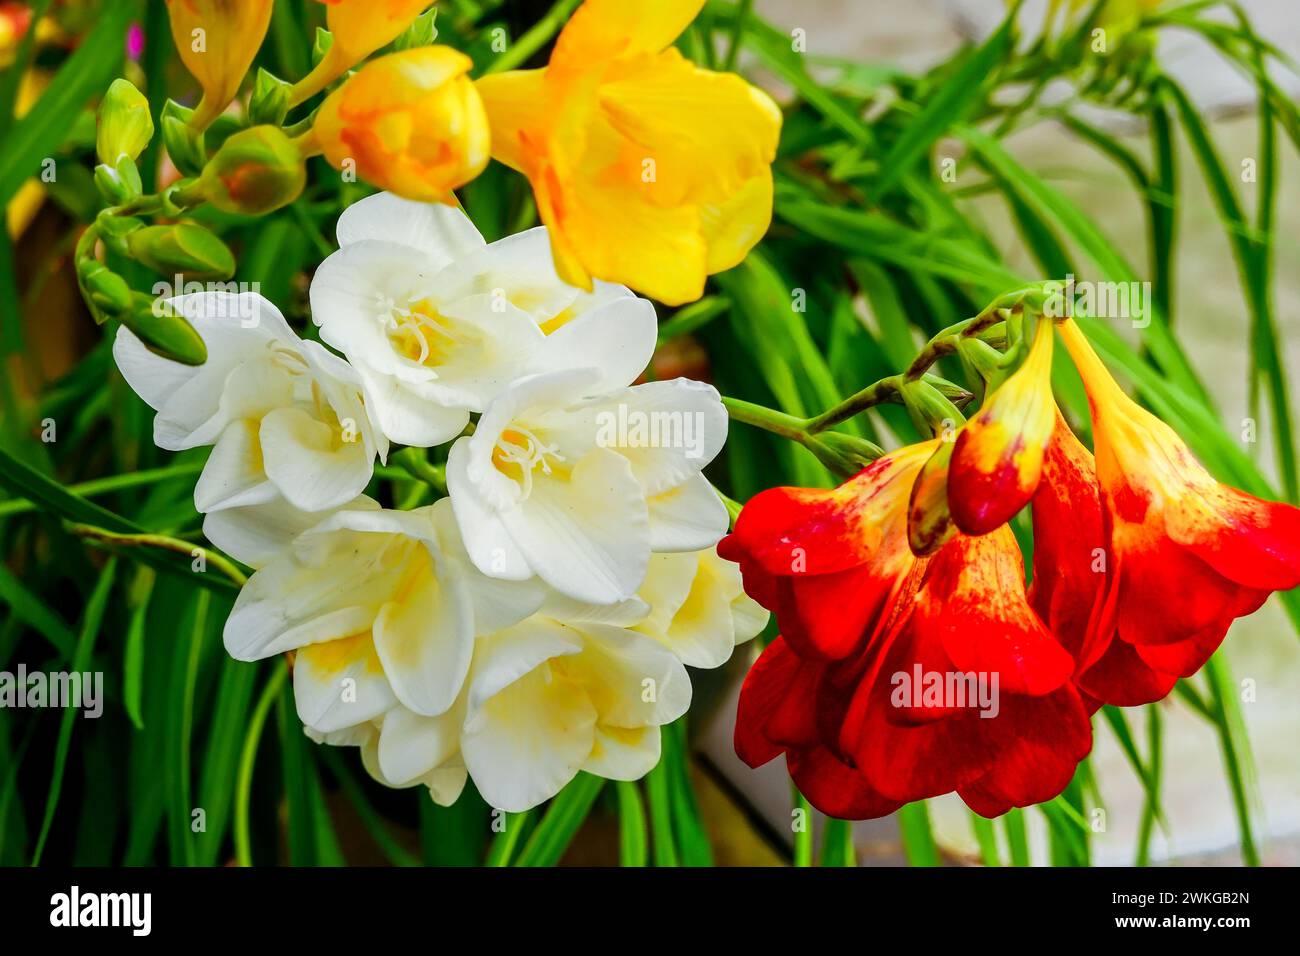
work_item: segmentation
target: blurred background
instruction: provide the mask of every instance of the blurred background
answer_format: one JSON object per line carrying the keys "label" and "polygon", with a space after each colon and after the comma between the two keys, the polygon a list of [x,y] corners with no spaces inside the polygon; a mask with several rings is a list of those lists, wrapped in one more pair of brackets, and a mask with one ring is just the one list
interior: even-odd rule
{"label": "blurred background", "polygon": [[[290,699],[271,700],[264,738],[249,753],[245,733],[267,670],[226,660],[218,638],[230,594],[195,595],[123,557],[113,564],[18,497],[0,503],[0,668],[54,666],[88,625],[99,630],[93,661],[107,673],[106,717],[69,728],[56,712],[0,712],[0,863],[225,863],[233,860],[240,774],[252,777],[243,835],[259,863],[463,863],[480,861],[490,838],[486,806],[471,793],[447,811],[414,794],[373,785],[350,752],[315,747],[299,734]],[[0,107],[0,187],[7,209],[7,239],[0,247],[4,380],[0,448],[61,484],[81,486],[143,526],[193,536],[198,524],[184,479],[112,491],[92,487],[106,476],[174,466],[194,473],[203,459],[159,453],[149,440],[151,414],[123,385],[77,292],[71,249],[100,204],[92,182],[95,100],[115,75],[128,75],[158,108],[168,95],[193,106],[197,89],[175,56],[162,0],[0,3]],[[942,325],[972,313],[999,285],[959,281],[891,261],[887,251],[804,234],[794,190],[859,209],[882,164],[842,135],[861,116],[888,143],[906,118],[889,103],[937,96],[971,50],[988,40],[1006,12],[999,0],[761,0],[712,4],[682,45],[687,55],[727,59],[786,106],[776,221],[764,255],[788,285],[814,288],[809,334],[828,355],[843,395]],[[1069,806],[1086,821],[1103,805],[1105,826],[1088,832],[1081,857],[1062,850],[1059,818],[1043,812],[1022,815],[1033,862],[1172,863],[1300,863],[1299,646],[1280,600],[1232,627],[1225,649],[1228,694],[1239,706],[1214,723],[1178,695],[1128,719],[1141,764],[1158,751],[1160,817],[1152,825],[1149,795],[1121,738],[1098,717],[1094,755]],[[1021,168],[1079,208],[1148,280],[1151,206],[1110,152],[1053,118],[1062,107],[1148,166],[1155,162],[1144,90],[1123,95],[1089,82],[1088,66],[1054,64],[1038,90],[1032,28],[998,67],[1007,80],[969,120],[987,120]],[[1184,133],[1172,140],[1177,179],[1171,324],[1227,435],[1239,441],[1243,419],[1259,415],[1251,316],[1231,237],[1193,144]],[[718,865],[782,865],[792,861],[791,787],[780,760],[754,772],[739,762],[730,747],[736,695],[755,646],[718,671],[696,675],[697,702],[680,734],[682,761],[666,769],[678,826],[700,825]],[[1152,31],[1155,61],[1189,96],[1250,217],[1258,213],[1257,188],[1236,173],[1261,158],[1259,79],[1213,43],[1214,32],[1172,25]],[[255,282],[306,333],[309,271],[333,248],[333,221],[366,187],[343,185],[322,165],[303,199],[268,220],[211,219],[239,256],[237,279]],[[655,373],[713,378],[724,392],[780,405],[731,354],[730,336],[787,355],[785,341],[745,327],[764,290],[752,264],[711,283],[708,308],[688,313],[664,335]],[[957,159],[955,181],[926,185],[952,205],[983,253],[1020,275],[1043,275],[1045,257],[1001,182],[961,139],[940,135],[931,154]],[[990,862],[966,808],[955,797],[931,801],[920,841],[892,818],[854,825],[851,833],[859,864]],[[1300,161],[1290,138],[1278,148],[1271,284],[1278,359],[1288,371],[1300,364]],[[445,2],[439,4],[439,36],[485,63],[493,27],[521,38],[551,10],[550,2]],[[740,500],[765,486],[826,480],[786,451],[739,434],[713,479]],[[461,197],[488,239],[532,224],[534,213],[522,181],[495,165]],[[259,63],[290,79],[304,74],[321,6],[312,0],[279,0]],[[1241,7],[1278,57],[1300,56],[1300,15],[1293,0],[1242,0]],[[606,794],[564,857],[567,863],[617,863],[619,834],[612,794]],[[891,198],[882,213],[920,238],[933,234],[916,196]],[[1275,488],[1280,475],[1268,417],[1244,453]],[[164,183],[177,174],[155,143],[141,164],[148,180]],[[1276,67],[1273,94],[1293,103],[1300,88],[1294,73]],[[209,830],[193,842],[186,835],[189,807],[206,807]],[[1022,24],[1042,23],[1047,1],[1024,5]],[[888,420],[862,426],[904,439],[905,424]],[[1236,23],[1224,4],[1204,15],[1211,23]],[[1082,243],[1058,222],[1061,244],[1072,254]],[[894,295],[877,295],[865,277],[879,273]],[[58,422],[57,443],[40,441],[44,421]],[[998,834],[1006,858],[1017,857],[1012,834]],[[1143,348],[1134,329],[1117,329],[1131,347]],[[1269,103],[1281,127],[1295,118]],[[32,45],[19,46],[35,16]]]}

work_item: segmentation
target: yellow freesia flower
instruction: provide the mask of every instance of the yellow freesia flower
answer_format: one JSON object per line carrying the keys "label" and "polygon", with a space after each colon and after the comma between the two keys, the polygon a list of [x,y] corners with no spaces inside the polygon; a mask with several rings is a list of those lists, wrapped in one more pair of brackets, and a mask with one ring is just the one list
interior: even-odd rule
{"label": "yellow freesia flower", "polygon": [[319,0],[327,6],[326,22],[333,39],[328,50],[316,67],[293,88],[290,98],[291,104],[297,104],[313,95],[376,50],[393,41],[431,4],[433,0]]}
{"label": "yellow freesia flower", "polygon": [[772,164],[782,117],[773,100],[738,76],[700,69],[669,46],[700,10],[704,0],[586,0],[561,33],[547,68],[490,75],[476,81],[491,123],[493,156],[530,178],[542,219],[549,228],[557,270],[566,281],[590,290],[593,277],[627,285],[671,305],[701,297],[706,276],[736,266],[766,231],[772,212]]}
{"label": "yellow freesia flower", "polygon": [[172,34],[179,54],[186,67],[199,83],[203,94],[191,124],[197,129],[206,128],[234,98],[260,46],[268,27],[273,0],[167,0]]}
{"label": "yellow freesia flower", "polygon": [[446,201],[451,190],[479,175],[489,159],[489,128],[480,98],[467,74],[473,63],[468,57],[446,46],[427,46],[396,53],[372,61],[328,97],[318,113],[312,136],[314,144],[337,169],[352,161],[357,174],[374,184],[411,200]]}

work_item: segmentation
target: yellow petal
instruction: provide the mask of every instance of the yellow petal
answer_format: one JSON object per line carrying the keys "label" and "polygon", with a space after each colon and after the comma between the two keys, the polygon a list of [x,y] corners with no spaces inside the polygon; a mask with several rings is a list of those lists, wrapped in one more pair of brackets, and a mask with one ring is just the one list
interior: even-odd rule
{"label": "yellow petal", "polygon": [[642,53],[656,53],[671,45],[696,16],[704,5],[704,0],[587,0],[574,14],[561,33],[550,62],[552,66],[586,69],[615,56]]}
{"label": "yellow petal", "polygon": [[601,111],[618,133],[641,148],[646,159],[654,161],[659,203],[670,206],[683,201],[723,202],[768,168],[774,158],[781,125],[781,112],[768,96],[735,74],[718,73],[698,68],[673,49],[654,57],[643,57],[616,71],[599,89]]}
{"label": "yellow petal", "polygon": [[531,167],[527,148],[521,139],[521,133],[533,126],[544,113],[545,93],[545,70],[507,71],[485,76],[474,82],[487,114],[491,130],[492,157],[516,170],[525,171]]}
{"label": "yellow petal", "polygon": [[773,200],[773,182],[770,168],[766,168],[721,204],[703,204],[700,208],[700,224],[707,247],[706,269],[709,274],[721,272],[738,265],[766,232],[771,220]]}

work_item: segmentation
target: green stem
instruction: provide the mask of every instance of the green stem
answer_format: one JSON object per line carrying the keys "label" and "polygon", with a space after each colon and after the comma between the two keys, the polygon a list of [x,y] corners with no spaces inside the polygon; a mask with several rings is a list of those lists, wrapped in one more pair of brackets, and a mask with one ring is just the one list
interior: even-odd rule
{"label": "green stem", "polygon": [[252,866],[249,812],[253,771],[260,737],[270,710],[289,673],[287,662],[285,666],[278,667],[267,682],[251,716],[241,752],[236,781],[236,808],[234,826],[234,836],[237,862],[241,866]]}
{"label": "green stem", "polygon": [[802,419],[746,401],[724,396],[722,401],[727,410],[729,416],[732,420],[755,426],[791,440],[801,443],[805,440],[809,423],[808,419]]}
{"label": "green stem", "polygon": [[742,39],[753,5],[753,0],[740,0],[734,17],[729,45],[722,64],[722,72],[729,72],[733,71],[737,60]]}
{"label": "green stem", "polygon": [[237,585],[241,586],[247,582],[247,576],[229,559],[219,553],[191,542],[159,534],[143,533],[137,534],[117,533],[93,525],[69,522],[65,525],[68,531],[93,543],[102,544],[111,549],[126,549],[139,547],[154,548],[180,553],[193,557],[202,557],[206,563],[216,568]]}

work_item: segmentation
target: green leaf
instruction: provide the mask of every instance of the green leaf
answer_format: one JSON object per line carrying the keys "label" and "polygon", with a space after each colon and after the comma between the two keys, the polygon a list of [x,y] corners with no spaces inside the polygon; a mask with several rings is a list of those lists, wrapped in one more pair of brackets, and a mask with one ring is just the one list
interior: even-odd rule
{"label": "green leaf", "polygon": [[[79,674],[86,672],[97,640],[116,574],[116,560],[110,558],[100,575],[86,607],[70,670]],[[68,707],[63,710],[55,749],[51,781],[48,789],[43,820],[32,858],[32,866],[39,865],[55,815],[60,797],[73,728],[80,713],[78,708]]]}
{"label": "green leaf", "polygon": [[853,840],[852,822],[829,817],[824,824],[822,838],[821,867],[856,867],[856,853]]}
{"label": "green leaf", "polygon": [[606,780],[602,778],[581,771],[550,803],[545,814],[525,845],[514,865],[521,867],[545,867],[557,864],[589,813]]}
{"label": "green leaf", "polygon": [[617,781],[615,785],[618,797],[620,845],[620,867],[646,867],[648,860],[648,840],[645,810],[638,783],[632,781]]}
{"label": "green leaf", "polygon": [[932,832],[926,801],[917,801],[901,807],[897,814],[905,854],[910,866],[937,866],[941,863]]}
{"label": "green leaf", "polygon": [[871,201],[876,204],[893,188],[920,157],[942,136],[956,124],[966,120],[986,95],[990,82],[1012,39],[1015,16],[1014,11],[979,49],[975,51],[951,77],[944,78],[936,93],[907,125],[882,162],[883,174],[871,190]]}

